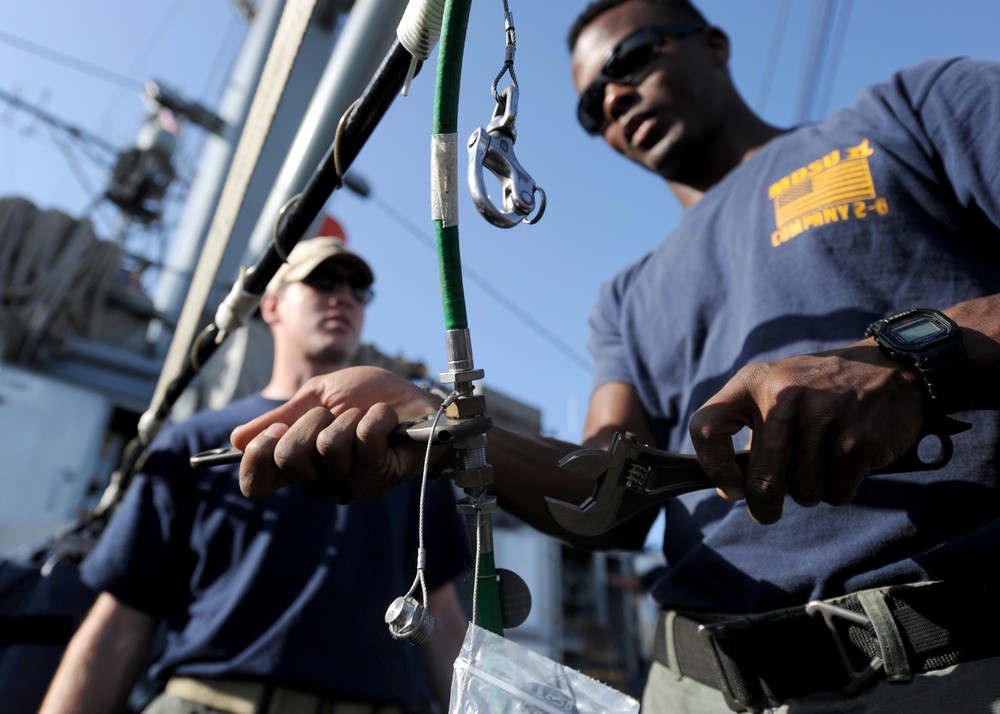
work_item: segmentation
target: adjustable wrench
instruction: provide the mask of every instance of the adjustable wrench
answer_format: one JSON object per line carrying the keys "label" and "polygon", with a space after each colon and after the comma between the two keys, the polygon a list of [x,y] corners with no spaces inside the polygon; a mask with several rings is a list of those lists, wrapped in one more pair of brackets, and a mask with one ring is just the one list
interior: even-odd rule
{"label": "adjustable wrench", "polygon": [[[584,449],[570,453],[558,463],[562,468],[594,479],[593,493],[582,504],[572,504],[553,498],[546,498],[548,510],[559,525],[571,532],[590,536],[602,534],[650,507],[657,506],[670,498],[697,490],[716,487],[706,476],[694,456],[672,453],[647,446],[638,442],[635,434],[615,433],[608,450]],[[950,436],[971,428],[970,424],[944,417],[928,425],[921,433],[917,441],[907,452],[883,468],[874,470],[872,474],[899,473],[934,470],[946,465],[953,453],[953,444]],[[922,440],[933,435],[939,440],[939,453],[931,460],[922,459],[920,447]],[[738,451],[735,462],[745,473],[749,464],[750,451]]]}

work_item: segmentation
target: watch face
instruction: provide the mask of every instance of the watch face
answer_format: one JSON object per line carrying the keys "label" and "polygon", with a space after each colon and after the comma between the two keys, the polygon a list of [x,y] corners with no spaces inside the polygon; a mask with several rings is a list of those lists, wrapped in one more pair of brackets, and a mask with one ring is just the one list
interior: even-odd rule
{"label": "watch face", "polygon": [[950,326],[933,314],[922,313],[909,316],[888,324],[885,329],[886,336],[899,348],[909,350],[920,349],[935,341],[940,337],[948,335],[950,331]]}

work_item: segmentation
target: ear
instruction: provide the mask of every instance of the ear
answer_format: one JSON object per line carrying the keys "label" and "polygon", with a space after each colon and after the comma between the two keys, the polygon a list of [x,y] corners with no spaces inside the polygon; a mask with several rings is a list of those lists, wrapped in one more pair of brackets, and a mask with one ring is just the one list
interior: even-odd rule
{"label": "ear", "polygon": [[705,33],[706,41],[711,52],[718,66],[726,66],[730,58],[730,42],[728,37],[724,31],[719,28],[713,26],[706,28]]}
{"label": "ear", "polygon": [[260,300],[260,310],[262,318],[266,324],[271,325],[275,324],[278,320],[277,308],[278,304],[278,297],[275,293],[267,293],[263,294]]}

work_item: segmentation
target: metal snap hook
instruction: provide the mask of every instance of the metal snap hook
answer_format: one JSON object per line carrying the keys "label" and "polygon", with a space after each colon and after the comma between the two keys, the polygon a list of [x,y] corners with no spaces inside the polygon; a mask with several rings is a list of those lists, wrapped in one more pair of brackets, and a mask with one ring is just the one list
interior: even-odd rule
{"label": "metal snap hook", "polygon": [[[489,221],[498,227],[509,228],[523,222],[531,224],[538,221],[545,209],[545,194],[520,164],[514,154],[513,147],[516,140],[515,122],[517,113],[518,91],[515,86],[507,86],[501,96],[502,102],[495,108],[492,119],[486,128],[479,127],[468,141],[469,161],[468,180],[473,201],[480,213]],[[489,170],[500,181],[502,210],[489,198],[484,179],[484,169]],[[535,196],[536,191],[542,196],[537,214],[529,219],[536,207]]]}

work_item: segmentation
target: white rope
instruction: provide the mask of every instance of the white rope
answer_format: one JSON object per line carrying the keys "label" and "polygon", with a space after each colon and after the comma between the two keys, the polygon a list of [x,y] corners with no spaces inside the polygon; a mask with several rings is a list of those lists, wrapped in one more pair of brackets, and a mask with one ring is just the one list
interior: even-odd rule
{"label": "white rope", "polygon": [[400,43],[411,55],[420,60],[428,59],[439,39],[442,26],[446,0],[409,0],[397,28],[397,37]]}
{"label": "white rope", "polygon": [[397,29],[397,37],[400,43],[412,56],[406,77],[401,92],[402,96],[407,96],[418,62],[428,59],[439,39],[442,26],[445,6],[445,0],[410,0],[405,9]]}

